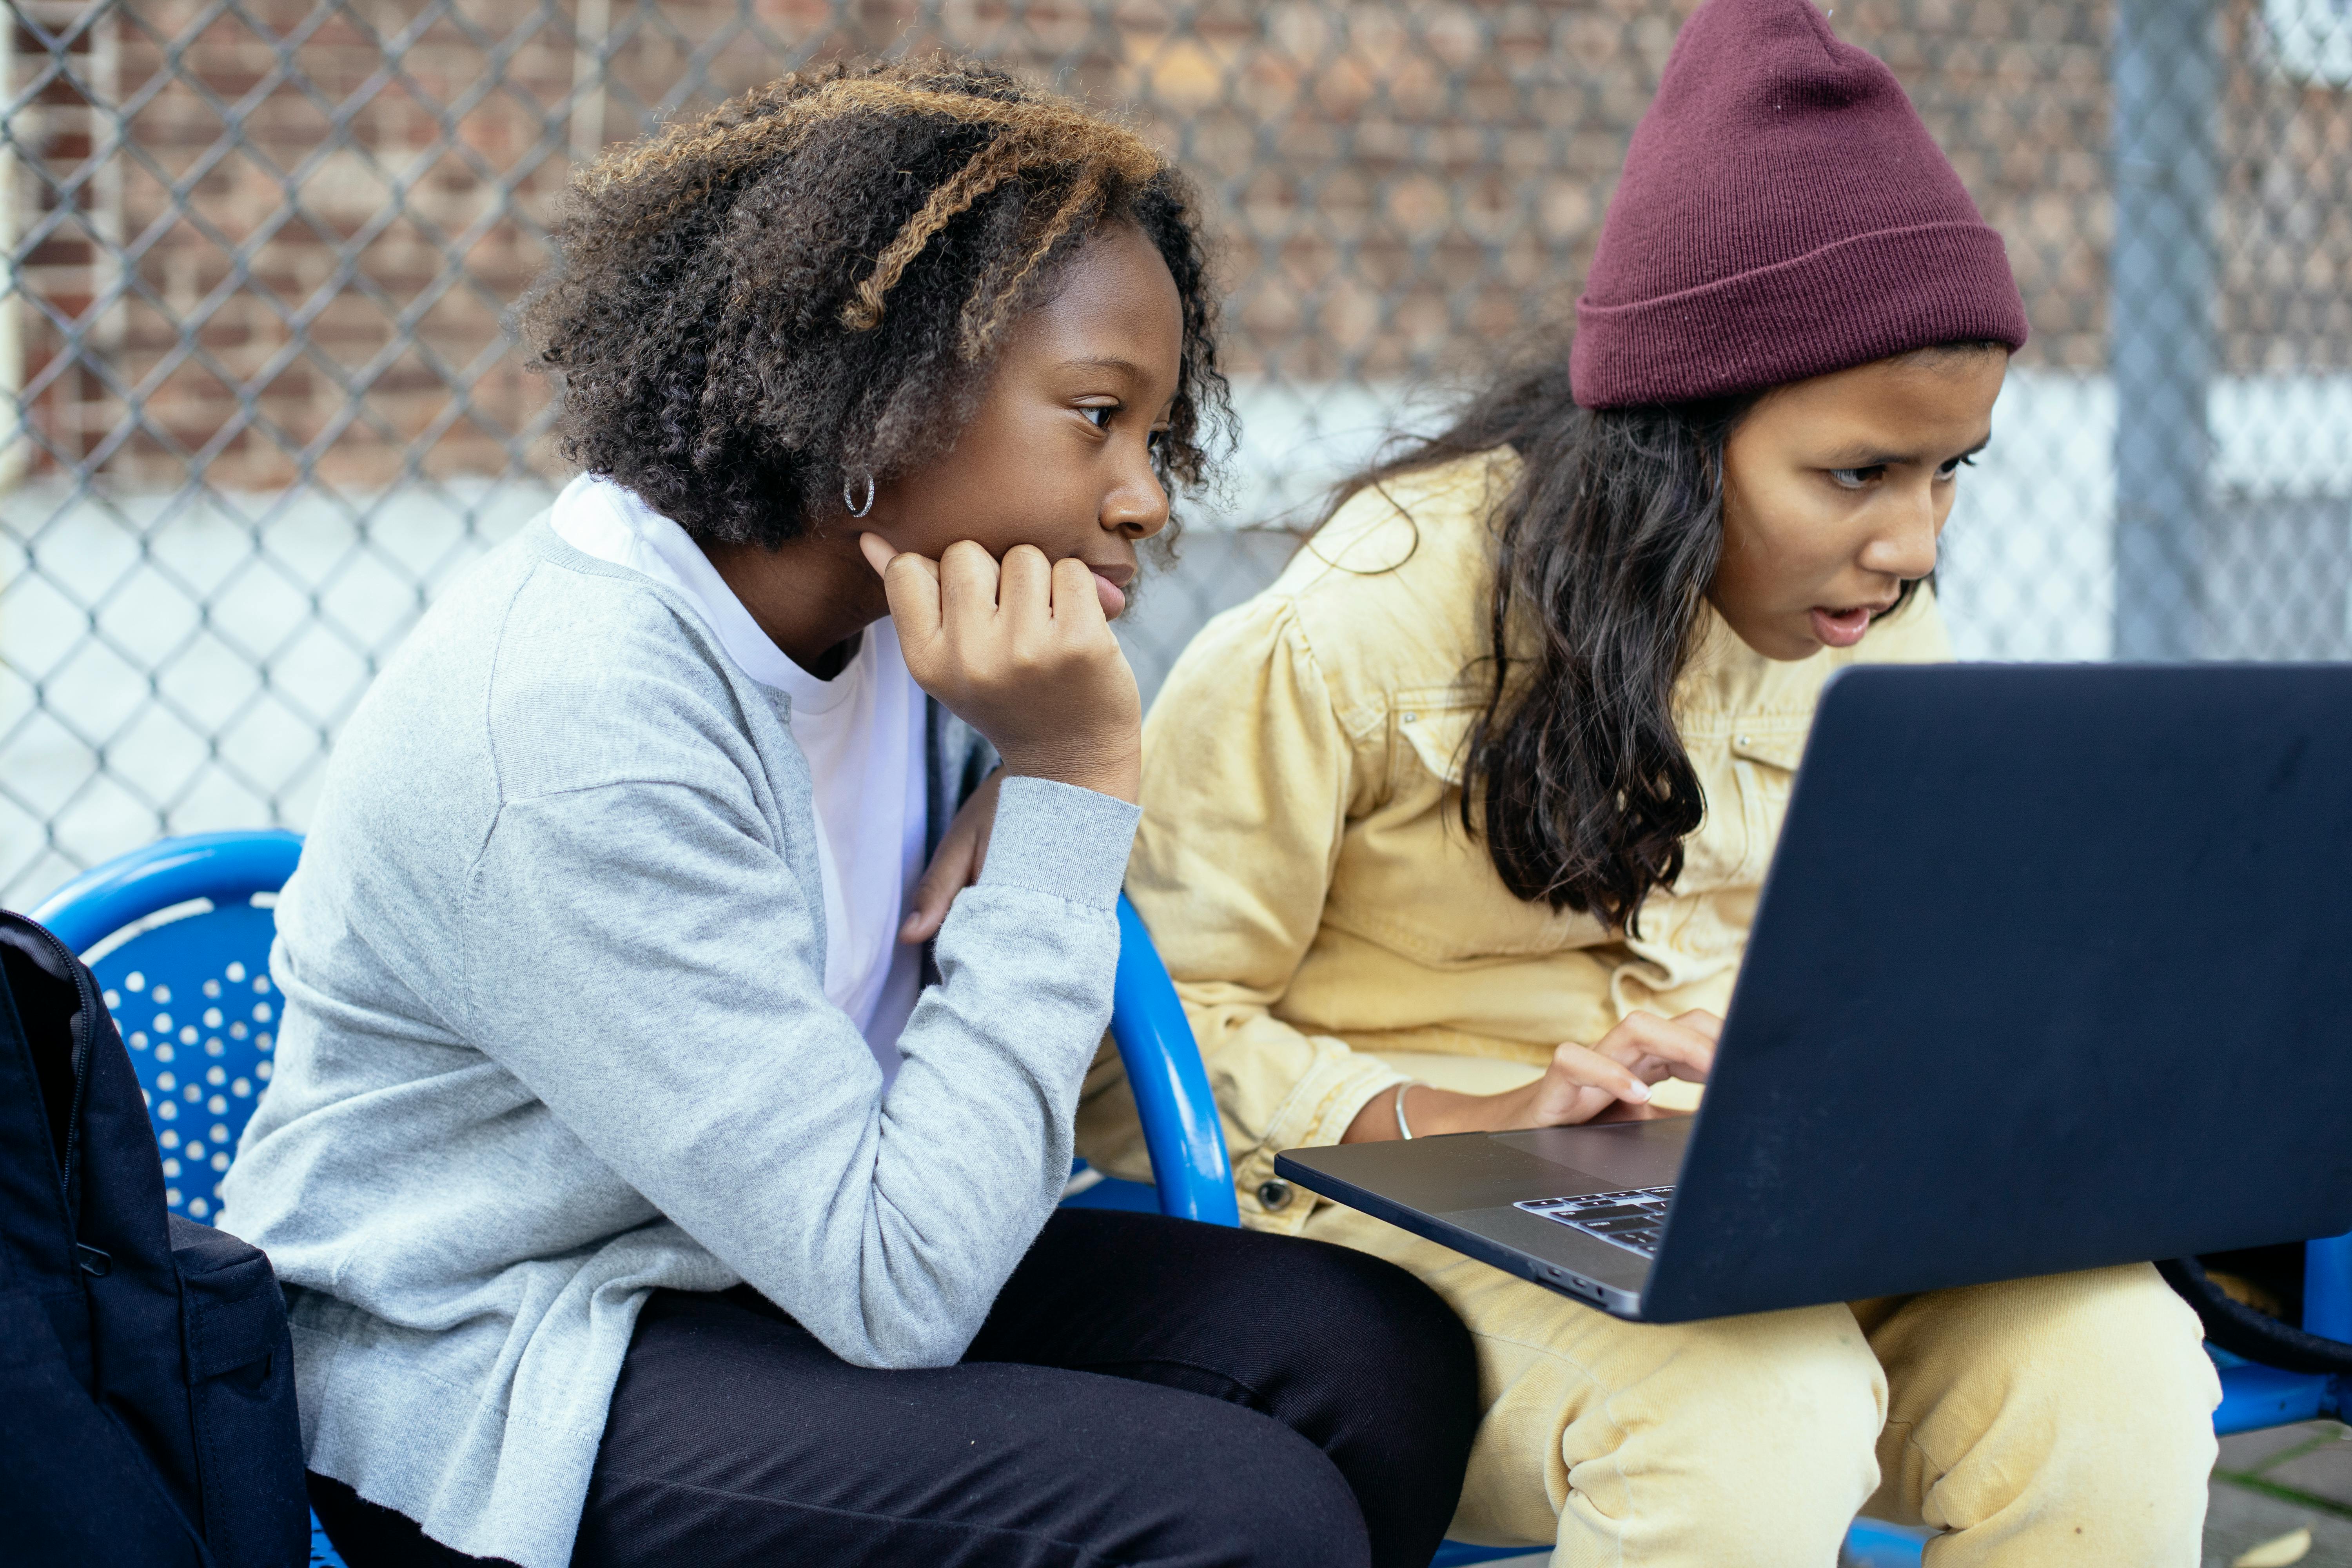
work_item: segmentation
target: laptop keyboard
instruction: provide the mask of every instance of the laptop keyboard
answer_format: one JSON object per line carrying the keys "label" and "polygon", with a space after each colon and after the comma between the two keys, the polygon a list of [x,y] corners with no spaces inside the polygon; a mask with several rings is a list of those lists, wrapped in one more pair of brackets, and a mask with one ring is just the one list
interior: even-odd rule
{"label": "laptop keyboard", "polygon": [[1654,1258],[1673,1189],[1672,1185],[1642,1189],[1517,1202],[1516,1207],[1552,1220],[1647,1258]]}

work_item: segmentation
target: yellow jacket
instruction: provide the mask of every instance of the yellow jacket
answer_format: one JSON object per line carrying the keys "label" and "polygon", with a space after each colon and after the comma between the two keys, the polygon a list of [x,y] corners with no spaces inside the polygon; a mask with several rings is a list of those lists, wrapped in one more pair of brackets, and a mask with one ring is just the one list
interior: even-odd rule
{"label": "yellow jacket", "polygon": [[[1487,516],[1516,474],[1507,454],[1455,463],[1353,498],[1262,595],[1210,622],[1175,665],[1144,726],[1143,817],[1126,884],[1182,996],[1221,1108],[1245,1224],[1296,1232],[1313,1206],[1273,1177],[1278,1151],[1336,1142],[1368,1100],[1407,1077],[1476,1092],[1508,1088],[1534,1077],[1561,1040],[1595,1041],[1630,1010],[1723,1010],[1822,684],[1850,661],[1936,661],[1950,657],[1939,617],[1925,591],[1854,648],[1776,664],[1744,646],[1711,609],[1675,707],[1707,806],[1677,883],[1645,900],[1637,937],[1511,894],[1458,816],[1465,741],[1482,703],[1491,559]],[[1149,1164],[1116,1058],[1105,1053],[1090,1079],[1077,1124],[1082,1153],[1114,1173],[1146,1177]]]}

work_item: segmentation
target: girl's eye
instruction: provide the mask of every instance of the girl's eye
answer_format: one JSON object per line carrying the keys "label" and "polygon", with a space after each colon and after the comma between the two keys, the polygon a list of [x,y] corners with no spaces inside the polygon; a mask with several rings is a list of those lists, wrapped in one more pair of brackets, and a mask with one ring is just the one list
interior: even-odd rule
{"label": "girl's eye", "polygon": [[1112,417],[1118,411],[1118,405],[1091,405],[1081,408],[1080,412],[1099,429],[1107,429]]}
{"label": "girl's eye", "polygon": [[1958,468],[1964,466],[1976,467],[1974,455],[1970,454],[1953,459],[1940,466],[1937,471],[1937,479],[1949,479],[1956,475]]}
{"label": "girl's eye", "polygon": [[1147,436],[1147,449],[1157,452],[1165,445],[1169,432],[1167,428],[1163,426],[1152,429]]}
{"label": "girl's eye", "polygon": [[1843,488],[1855,490],[1864,488],[1870,482],[1883,477],[1885,469],[1882,464],[1864,468],[1827,470],[1833,481]]}

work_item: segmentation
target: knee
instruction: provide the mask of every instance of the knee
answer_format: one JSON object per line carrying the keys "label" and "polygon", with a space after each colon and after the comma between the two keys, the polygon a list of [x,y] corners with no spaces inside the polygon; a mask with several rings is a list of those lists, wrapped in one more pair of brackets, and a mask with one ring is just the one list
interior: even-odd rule
{"label": "knee", "polygon": [[1301,1238],[1225,1232],[1244,1244],[1230,1278],[1234,1308],[1218,1326],[1218,1361],[1255,1394],[1256,1405],[1328,1447],[1348,1429],[1379,1433],[1383,1446],[1436,1453],[1451,1448],[1458,1467],[1478,1419],[1477,1358],[1472,1337],[1451,1308],[1430,1288],[1400,1267],[1352,1248]]}
{"label": "knee", "polygon": [[1931,1522],[1968,1532],[1989,1562],[2045,1535],[2078,1549],[2089,1539],[2103,1562],[2192,1561],[2216,1447],[2210,1416],[2220,1392],[2195,1317],[2147,1265],[2009,1282],[1924,1297],[1899,1315],[1902,1331],[1886,1342],[1904,1437],[1890,1465],[1898,1489],[1913,1496]]}
{"label": "knee", "polygon": [[1631,1489],[1642,1481],[1672,1480],[1703,1496],[1776,1496],[1835,1534],[1875,1482],[1875,1444],[1885,1417],[1885,1379],[1851,1311],[1833,1306],[1637,1331],[1657,1342],[1643,1348],[1646,1369],[1575,1415],[1562,1436],[1570,1485],[1604,1507],[1613,1484],[1628,1488],[1619,1506],[1632,1508]]}
{"label": "knee", "polygon": [[1162,1496],[1149,1510],[1160,1526],[1151,1549],[1118,1559],[1176,1568],[1230,1563],[1244,1568],[1361,1568],[1370,1560],[1367,1528],[1356,1498],[1337,1467],[1319,1448],[1277,1421],[1226,1405],[1207,1445],[1187,1443],[1141,1484]]}
{"label": "knee", "polygon": [[1937,1370],[1943,1362],[1978,1363],[2015,1398],[2097,1399],[2103,1390],[2126,1386],[2134,1395],[2194,1402],[2215,1386],[2196,1314],[2145,1264],[1996,1283],[1924,1297],[1892,1324],[1898,1331],[1885,1347],[1894,1360]]}
{"label": "knee", "polygon": [[2194,1313],[2147,1265],[2103,1269],[1987,1288],[1990,1300],[1982,1306],[1998,1326],[1985,1344],[2004,1406],[2013,1406],[2023,1424],[2047,1431],[2053,1445],[2080,1449],[2082,1462],[2098,1457],[2122,1472],[2147,1479],[2153,1468],[2178,1471],[2200,1488],[2215,1455],[2210,1419],[2221,1389]]}
{"label": "knee", "polygon": [[1323,1375],[1344,1383],[1350,1403],[1362,1412],[1361,1421],[1390,1432],[1458,1433],[1465,1450],[1478,1416],[1478,1358],[1473,1337],[1454,1311],[1434,1290],[1401,1267],[1353,1249],[1319,1242],[1298,1242],[1305,1289],[1290,1312],[1290,1333],[1306,1332],[1328,1347]]}
{"label": "knee", "polygon": [[1717,1464],[1736,1463],[1752,1472],[1784,1471],[1789,1483],[1830,1461],[1832,1468],[1850,1469],[1868,1461],[1886,1416],[1885,1377],[1858,1322],[1843,1306],[1826,1306],[1689,1326],[1672,1360],[1662,1370],[1661,1394],[1676,1399],[1676,1439],[1685,1444],[1713,1441],[1737,1450],[1737,1458],[1717,1454]]}
{"label": "knee", "polygon": [[1839,1306],[1636,1331],[1622,1337],[1622,1356],[1637,1357],[1601,1398],[1579,1401],[1561,1436],[1560,1541],[1570,1555],[1791,1565],[1829,1562],[1852,1519],[1876,1486],[1875,1444],[1885,1417],[1885,1380],[1852,1313]]}
{"label": "knee", "polygon": [[[2197,1401],[2219,1386],[2204,1348],[2203,1329],[2194,1311],[2148,1264],[2087,1271],[2038,1283],[2045,1287],[2038,1311],[2054,1357],[2079,1368],[2097,1368],[2102,1375],[2159,1384],[2173,1396]],[[2210,1415],[2210,1400],[2200,1406],[2199,1415]]]}

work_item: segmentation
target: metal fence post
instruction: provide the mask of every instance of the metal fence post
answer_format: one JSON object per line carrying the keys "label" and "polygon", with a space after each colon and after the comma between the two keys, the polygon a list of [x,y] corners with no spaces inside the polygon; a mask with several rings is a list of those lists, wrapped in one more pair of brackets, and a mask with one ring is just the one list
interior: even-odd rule
{"label": "metal fence post", "polygon": [[2109,363],[2116,410],[2115,446],[2115,653],[2125,659],[2176,659],[2196,657],[2203,641],[2202,559],[2209,496],[2209,391],[2214,355],[2214,256],[2215,125],[2220,84],[2214,0],[2117,0],[2110,68],[2116,228],[2109,260]]}

